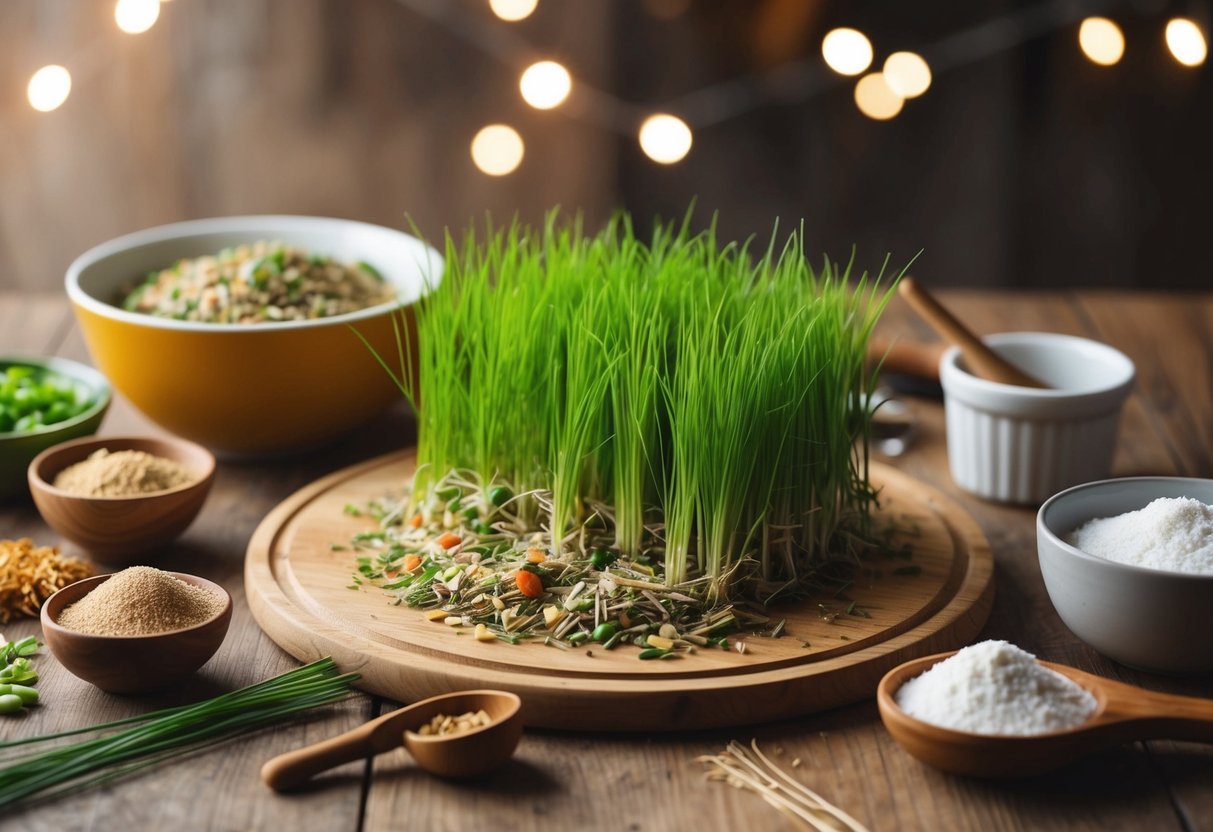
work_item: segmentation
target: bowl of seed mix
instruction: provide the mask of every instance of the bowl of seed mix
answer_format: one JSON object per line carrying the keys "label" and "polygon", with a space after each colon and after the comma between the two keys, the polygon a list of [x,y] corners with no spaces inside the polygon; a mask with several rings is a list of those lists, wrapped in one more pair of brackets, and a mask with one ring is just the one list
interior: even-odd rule
{"label": "bowl of seed mix", "polygon": [[94,559],[109,563],[142,562],[183,533],[197,515],[205,501],[214,476],[215,460],[207,449],[177,438],[122,437],[94,437],[56,445],[35,457],[28,469],[29,487],[35,503],[44,520],[61,535],[88,552]]}
{"label": "bowl of seed mix", "polygon": [[144,414],[168,431],[229,455],[261,455],[313,446],[367,422],[401,399],[398,387],[376,358],[376,352],[399,377],[401,346],[416,348],[413,307],[442,280],[443,257],[424,241],[398,230],[345,219],[301,216],[238,216],[194,220],[147,229],[103,243],[79,256],[66,273],[66,290],[91,356],[115,387]]}
{"label": "bowl of seed mix", "polygon": [[112,574],[85,579],[59,590],[42,606],[41,619],[44,640],[53,654],[70,673],[110,693],[134,693],[159,689],[179,683],[207,662],[222,644],[231,620],[232,604],[230,595],[219,585],[200,577],[135,565]]}

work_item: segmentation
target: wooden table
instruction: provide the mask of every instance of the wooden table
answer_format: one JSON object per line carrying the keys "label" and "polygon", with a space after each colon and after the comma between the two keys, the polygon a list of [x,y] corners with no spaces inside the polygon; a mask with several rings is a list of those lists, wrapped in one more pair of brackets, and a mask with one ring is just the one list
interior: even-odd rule
{"label": "wooden table", "polygon": [[[756,739],[786,762],[799,757],[798,777],[873,829],[1123,829],[1180,830],[1213,829],[1213,747],[1169,742],[1127,745],[1044,778],[1008,783],[972,782],[927,769],[903,753],[883,730],[872,701],[780,724],[678,736],[631,736],[527,732],[511,767],[474,786],[444,783],[419,772],[399,753],[335,770],[308,793],[278,797],[259,783],[257,770],[270,756],[351,728],[394,704],[364,694],[303,722],[288,724],[64,800],[3,814],[0,827],[27,830],[257,829],[340,830],[583,829],[674,830],[799,829],[757,797],[705,779],[695,756],[721,750],[730,739]],[[1087,335],[1119,347],[1138,363],[1138,385],[1125,410],[1114,473],[1213,477],[1213,295],[948,293],[945,300],[979,331],[1038,329]],[[221,465],[212,495],[197,522],[158,565],[208,576],[229,588],[237,605],[227,642],[188,688],[155,698],[123,698],[104,694],[66,673],[44,650],[38,662],[44,705],[23,718],[0,718],[0,736],[12,738],[95,723],[243,686],[298,665],[257,629],[245,603],[240,574],[247,540],[264,513],[286,496],[323,474],[411,442],[411,423],[402,408],[336,445],[295,458]],[[1176,679],[1134,672],[1101,657],[1066,630],[1048,601],[1037,566],[1033,510],[992,505],[958,491],[947,474],[941,405],[925,399],[913,401],[922,428],[917,443],[895,464],[950,494],[979,520],[990,540],[997,562],[995,607],[983,637],[1005,638],[1045,658],[1156,689],[1213,697],[1213,679]],[[0,353],[55,354],[87,361],[87,353],[62,296],[0,295]],[[54,543],[56,539],[28,502],[0,508],[0,535]],[[106,434],[159,433],[120,398],[101,429]],[[897,301],[881,325],[888,333],[930,337]],[[34,621],[5,626],[9,638],[39,632]]]}

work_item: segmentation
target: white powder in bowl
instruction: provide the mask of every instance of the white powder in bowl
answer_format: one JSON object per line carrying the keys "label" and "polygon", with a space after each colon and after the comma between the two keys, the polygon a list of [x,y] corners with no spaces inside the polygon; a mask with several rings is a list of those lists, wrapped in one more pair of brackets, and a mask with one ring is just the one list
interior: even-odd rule
{"label": "white powder in bowl", "polygon": [[1097,702],[1089,692],[1071,680],[1038,664],[1033,655],[1005,641],[989,640],[965,648],[901,686],[895,697],[898,704],[907,714],[934,725],[978,734],[1035,735],[1073,728],[1087,721],[1096,710]]}
{"label": "white powder in bowl", "polygon": [[1126,564],[1159,570],[1195,574],[1213,575],[1213,508],[1195,498],[1157,498],[1142,509],[1112,517],[1094,519],[1079,527],[1066,538],[1069,543],[1085,553]]}

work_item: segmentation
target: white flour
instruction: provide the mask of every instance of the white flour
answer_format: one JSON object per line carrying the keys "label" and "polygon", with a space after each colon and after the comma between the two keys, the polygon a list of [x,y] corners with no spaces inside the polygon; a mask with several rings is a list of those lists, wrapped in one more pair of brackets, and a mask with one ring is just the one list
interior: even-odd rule
{"label": "white flour", "polygon": [[1078,726],[1089,719],[1097,707],[1096,699],[1083,688],[1065,677],[1038,664],[1033,655],[1005,641],[988,640],[965,648],[903,685],[896,695],[897,703],[906,713],[923,721],[943,727],[980,734],[1028,735],[1048,733]]}
{"label": "white flour", "polygon": [[1197,500],[1186,498],[1158,498],[1142,509],[1108,518],[1093,519],[1078,528],[1068,536],[1067,542],[1086,553],[1121,563],[1165,571],[1213,575],[1213,508]]}

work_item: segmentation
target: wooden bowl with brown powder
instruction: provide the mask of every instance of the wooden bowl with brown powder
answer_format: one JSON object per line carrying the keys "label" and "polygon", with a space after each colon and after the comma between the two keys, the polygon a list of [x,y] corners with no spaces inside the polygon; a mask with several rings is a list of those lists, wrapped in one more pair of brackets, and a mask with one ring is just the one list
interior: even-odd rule
{"label": "wooden bowl with brown powder", "polygon": [[148,554],[172,541],[192,523],[205,501],[214,476],[215,460],[209,451],[193,443],[175,438],[117,437],[92,437],[59,444],[36,456],[28,468],[28,480],[35,504],[45,521],[61,535],[87,551],[96,560],[116,564],[144,562]]}
{"label": "wooden bowl with brown powder", "polygon": [[160,689],[179,683],[199,668],[218,650],[227,633],[232,613],[231,597],[221,586],[201,577],[137,566],[113,574],[89,578],[58,590],[42,607],[41,618],[44,640],[56,658],[71,673],[110,693],[135,693]]}

